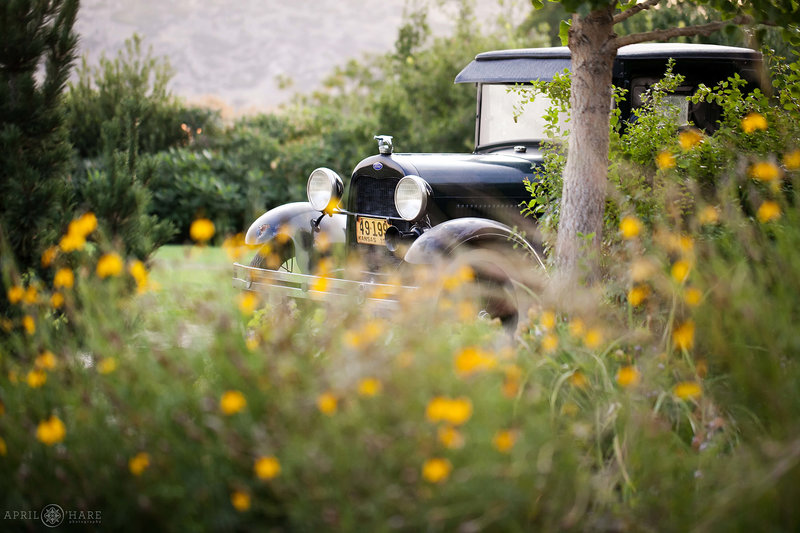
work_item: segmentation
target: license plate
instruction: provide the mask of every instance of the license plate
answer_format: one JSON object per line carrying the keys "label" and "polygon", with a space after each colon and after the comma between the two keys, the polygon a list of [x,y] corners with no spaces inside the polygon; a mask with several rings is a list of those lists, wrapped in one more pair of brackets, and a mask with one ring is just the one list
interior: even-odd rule
{"label": "license plate", "polygon": [[356,239],[359,244],[381,245],[385,245],[385,233],[390,224],[388,220],[384,219],[371,218],[367,217],[357,217],[356,224]]}

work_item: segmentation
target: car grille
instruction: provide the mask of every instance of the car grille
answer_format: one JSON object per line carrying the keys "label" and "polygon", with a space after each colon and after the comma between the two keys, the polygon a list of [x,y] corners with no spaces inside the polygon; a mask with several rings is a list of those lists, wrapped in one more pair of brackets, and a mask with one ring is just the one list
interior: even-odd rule
{"label": "car grille", "polygon": [[384,217],[391,217],[400,218],[394,204],[394,192],[397,184],[401,178],[385,178],[379,179],[362,175],[360,176],[355,176],[351,185],[353,187],[355,195],[355,200],[354,211],[360,214],[377,215]]}
{"label": "car grille", "polygon": [[[390,224],[405,232],[410,230],[411,223],[401,219],[394,205],[394,192],[400,177],[377,178],[361,175],[355,175],[352,180],[350,187],[351,206],[351,210],[360,215],[391,219]],[[369,270],[376,271],[386,266],[399,264],[401,260],[382,246],[365,245],[351,242],[351,246],[359,250],[365,260]],[[355,239],[355,230],[351,228],[350,233],[353,242]],[[349,223],[355,223],[355,217]]]}

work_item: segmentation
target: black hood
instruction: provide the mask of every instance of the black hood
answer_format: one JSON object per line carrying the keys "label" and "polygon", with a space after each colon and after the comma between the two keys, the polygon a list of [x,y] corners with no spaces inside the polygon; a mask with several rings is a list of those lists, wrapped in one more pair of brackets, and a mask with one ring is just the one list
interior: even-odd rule
{"label": "black hood", "polygon": [[410,175],[417,175],[423,178],[431,187],[436,198],[486,198],[493,197],[522,199],[528,195],[523,186],[523,179],[533,179],[533,166],[541,158],[536,156],[525,158],[511,155],[489,154],[392,154],[374,156],[363,160],[356,168],[352,175],[365,175],[377,178]]}
{"label": "black hood", "polygon": [[[387,180],[392,182],[391,190],[401,176],[418,175],[430,185],[433,193],[433,205],[428,208],[432,223],[450,219],[471,216],[489,217],[498,220],[506,220],[518,216],[521,203],[530,199],[530,195],[525,189],[524,180],[533,178],[533,166],[541,161],[541,156],[535,153],[527,154],[523,157],[508,154],[399,154],[372,156],[360,162],[353,173],[353,180],[362,180],[366,177],[377,179],[376,184]],[[357,211],[355,198],[351,198],[349,209]]]}

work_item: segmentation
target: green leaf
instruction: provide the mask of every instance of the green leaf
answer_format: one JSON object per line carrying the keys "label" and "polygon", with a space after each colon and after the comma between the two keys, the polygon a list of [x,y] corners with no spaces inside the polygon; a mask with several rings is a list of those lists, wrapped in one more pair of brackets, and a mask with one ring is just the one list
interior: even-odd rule
{"label": "green leaf", "polygon": [[559,31],[559,36],[561,40],[563,46],[567,46],[569,41],[569,31],[571,27],[571,20],[562,20],[560,24]]}
{"label": "green leaf", "polygon": [[533,5],[534,9],[541,9],[544,5],[543,1],[541,0],[531,0],[531,4]]}

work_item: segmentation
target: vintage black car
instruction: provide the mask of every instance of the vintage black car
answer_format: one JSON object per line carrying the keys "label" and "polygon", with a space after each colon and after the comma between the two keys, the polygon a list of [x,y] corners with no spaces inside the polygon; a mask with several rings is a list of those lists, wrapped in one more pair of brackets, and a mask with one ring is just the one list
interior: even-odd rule
{"label": "vintage black car", "polygon": [[[478,90],[474,153],[464,154],[420,154],[394,153],[391,136],[377,135],[379,153],[358,163],[347,181],[328,168],[318,168],[311,173],[307,185],[307,201],[287,204],[266,212],[250,226],[245,243],[262,247],[249,266],[234,264],[234,284],[246,290],[279,290],[293,297],[333,297],[359,289],[368,297],[395,271],[407,265],[445,265],[462,251],[484,276],[513,294],[514,273],[499,264],[504,257],[528,255],[532,265],[544,268],[538,253],[535,230],[521,231],[520,205],[530,199],[523,180],[534,178],[534,168],[542,162],[541,143],[546,139],[542,113],[551,103],[541,95],[515,119],[514,107],[520,97],[509,86],[548,79],[570,67],[570,53],[566,47],[494,51],[481,53],[456,76],[455,83],[475,83]],[[613,82],[630,96],[620,104],[621,120],[631,120],[632,108],[640,104],[642,93],[663,76],[669,58],[675,59],[674,71],[686,78],[674,97],[682,122],[712,131],[719,113],[713,104],[690,104],[686,99],[701,82],[709,86],[736,74],[757,86],[761,71],[761,54],[745,48],[683,44],[639,44],[620,49],[614,65]],[[321,257],[338,257],[331,251],[337,248],[362,256],[365,273],[353,280],[325,261],[323,274],[332,278],[323,285],[317,284]],[[488,302],[489,313],[513,321],[519,301]],[[392,298],[373,298],[375,304],[392,306]]]}

